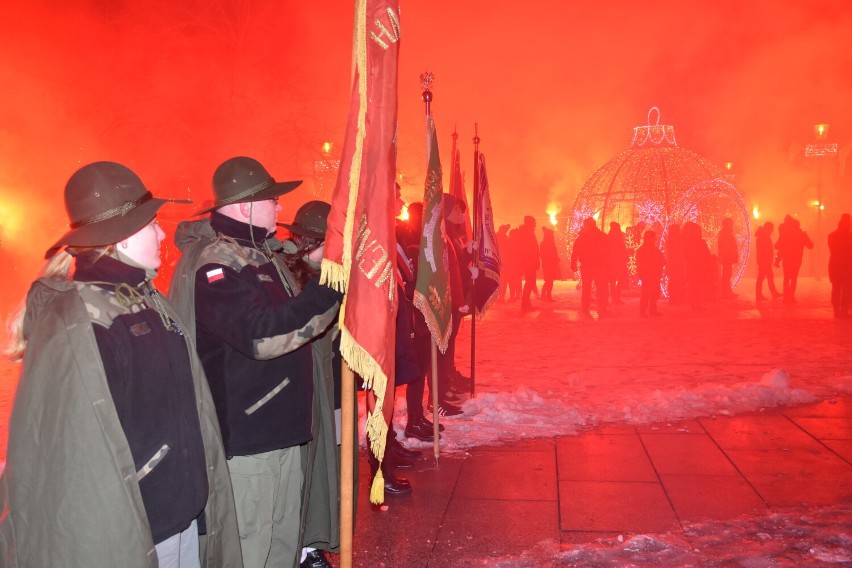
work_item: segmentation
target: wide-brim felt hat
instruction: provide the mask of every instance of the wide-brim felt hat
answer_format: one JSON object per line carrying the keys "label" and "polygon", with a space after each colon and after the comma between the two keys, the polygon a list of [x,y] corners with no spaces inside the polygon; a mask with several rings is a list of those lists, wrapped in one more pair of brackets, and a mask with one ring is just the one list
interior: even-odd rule
{"label": "wide-brim felt hat", "polygon": [[114,244],[134,234],[151,222],[162,205],[169,202],[191,203],[189,200],[160,199],[153,196],[135,173],[125,166],[114,162],[102,161],[89,164],[76,171],[67,182],[64,195],[66,211],[70,222],[70,229],[46,251],[45,258],[50,258],[64,246],[79,247],[96,247]]}
{"label": "wide-brim felt hat", "polygon": [[331,205],[327,202],[314,200],[307,202],[300,207],[295,215],[293,223],[289,224],[283,223],[277,223],[278,226],[285,228],[296,234],[321,239],[325,238],[327,227],[327,219],[331,209]]}
{"label": "wide-brim felt hat", "polygon": [[213,183],[214,200],[212,204],[193,213],[199,215],[229,204],[259,201],[271,199],[290,192],[302,184],[301,180],[277,182],[259,162],[252,158],[239,156],[225,161],[214,172]]}

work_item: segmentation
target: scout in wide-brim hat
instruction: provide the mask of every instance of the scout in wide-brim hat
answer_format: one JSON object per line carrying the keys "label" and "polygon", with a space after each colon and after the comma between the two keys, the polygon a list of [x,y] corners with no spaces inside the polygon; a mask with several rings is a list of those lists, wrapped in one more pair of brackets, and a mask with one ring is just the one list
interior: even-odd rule
{"label": "scout in wide-brim hat", "polygon": [[214,200],[213,204],[196,212],[196,216],[229,204],[259,201],[273,198],[288,193],[301,185],[302,180],[277,182],[257,160],[247,157],[234,157],[221,164],[214,173],[213,180],[213,186]]}
{"label": "scout in wide-brim hat", "polygon": [[65,188],[65,206],[70,222],[70,230],[47,250],[44,258],[50,258],[64,246],[75,247],[94,247],[114,244],[134,234],[151,222],[162,205],[168,202],[190,203],[190,200],[156,199],[145,187],[139,177],[127,167],[114,162],[102,161],[86,165],[75,172],[68,181]]}
{"label": "scout in wide-brim hat", "polygon": [[277,223],[278,226],[288,229],[292,233],[324,240],[327,227],[327,220],[331,207],[329,203],[321,201],[309,201],[301,206],[296,213],[292,224],[281,223]]}

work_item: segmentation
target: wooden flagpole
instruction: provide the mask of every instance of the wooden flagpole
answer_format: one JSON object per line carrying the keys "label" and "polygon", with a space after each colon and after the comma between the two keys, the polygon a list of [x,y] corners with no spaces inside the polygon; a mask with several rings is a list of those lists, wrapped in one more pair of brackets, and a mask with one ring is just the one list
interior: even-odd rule
{"label": "wooden flagpole", "polygon": [[[475,135],[473,139],[474,147],[474,179],[472,227],[473,235],[473,257],[472,266],[478,268],[479,256],[479,249],[481,237],[479,234],[480,229],[478,221],[479,201],[479,147],[480,139],[478,135],[478,123],[475,122]],[[474,278],[471,283],[469,295],[470,297],[468,304],[470,308],[471,318],[471,396],[474,399],[476,395],[475,388],[476,334],[476,296],[475,291],[478,284],[478,279]]]}
{"label": "wooden flagpole", "polygon": [[341,486],[340,495],[340,568],[352,568],[352,555],[354,520],[354,488],[353,484],[356,448],[355,443],[355,379],[354,374],[345,361],[341,360],[342,369],[341,400],[341,429],[340,482]]}
{"label": "wooden flagpole", "polygon": [[[433,414],[433,451],[436,463],[437,464],[439,460],[440,451],[439,446],[439,418],[438,385],[437,346],[433,336],[431,343],[431,359],[432,377],[431,390]],[[422,99],[425,104],[425,109],[427,120],[431,115],[431,102],[433,97],[427,83],[422,94]]]}

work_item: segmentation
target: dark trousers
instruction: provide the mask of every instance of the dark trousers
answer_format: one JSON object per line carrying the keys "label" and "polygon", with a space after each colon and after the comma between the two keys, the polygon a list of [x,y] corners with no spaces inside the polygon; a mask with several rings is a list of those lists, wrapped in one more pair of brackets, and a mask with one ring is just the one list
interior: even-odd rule
{"label": "dark trousers", "polygon": [[524,273],[524,282],[522,302],[522,307],[527,307],[531,306],[531,295],[534,289],[536,289],[536,270],[526,270]]}
{"label": "dark trousers", "polygon": [[607,293],[608,283],[603,277],[595,273],[581,270],[581,306],[583,311],[589,311],[591,304],[592,285],[594,285],[596,292],[597,307],[600,312],[605,312],[607,308]]}
{"label": "dark trousers", "polygon": [[846,278],[847,279],[835,278],[831,283],[831,301],[835,315],[843,316],[847,315],[849,309],[852,304],[852,279]]}
{"label": "dark trousers", "polygon": [[756,282],[756,296],[758,300],[762,298],[762,285],[765,279],[766,280],[770,294],[775,298],[778,294],[776,287],[774,283],[774,278],[772,264],[770,263],[763,265],[758,265],[758,272]]}
{"label": "dark trousers", "polygon": [[640,315],[655,315],[658,313],[657,308],[657,303],[660,293],[660,279],[643,280],[642,282],[640,294]]}
{"label": "dark trousers", "polygon": [[795,263],[782,261],[783,273],[783,293],[785,301],[793,301],[795,292],[797,285],[797,280],[801,264],[801,263]]}

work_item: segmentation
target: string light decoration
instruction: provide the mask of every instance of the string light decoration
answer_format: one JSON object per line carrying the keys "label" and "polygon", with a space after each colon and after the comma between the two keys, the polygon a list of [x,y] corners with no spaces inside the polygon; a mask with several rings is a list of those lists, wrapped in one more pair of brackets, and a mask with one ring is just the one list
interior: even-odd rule
{"label": "string light decoration", "polygon": [[[733,271],[733,285],[741,277],[748,257],[751,230],[750,217],[740,193],[724,171],[697,153],[677,145],[673,126],[660,124],[660,111],[656,106],[649,109],[647,125],[635,127],[630,147],[593,173],[578,193],[566,229],[567,251],[569,255],[584,219],[594,216],[600,229],[608,231],[610,222],[618,222],[625,232],[626,239],[633,251],[641,242],[641,230],[653,228],[661,235],[660,246],[664,247],[669,224],[693,221],[699,224],[711,250],[716,253],[716,236],[725,217],[732,217],[739,250],[739,260]],[[635,263],[631,254],[629,266],[631,277],[635,277]]]}

